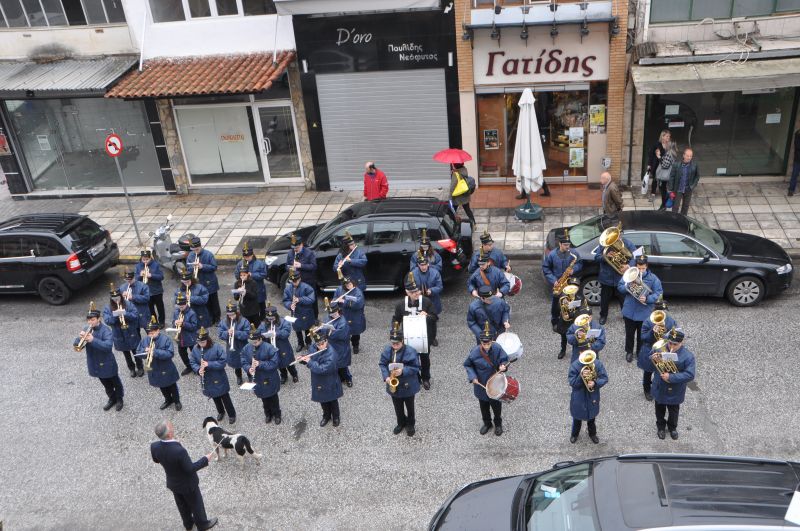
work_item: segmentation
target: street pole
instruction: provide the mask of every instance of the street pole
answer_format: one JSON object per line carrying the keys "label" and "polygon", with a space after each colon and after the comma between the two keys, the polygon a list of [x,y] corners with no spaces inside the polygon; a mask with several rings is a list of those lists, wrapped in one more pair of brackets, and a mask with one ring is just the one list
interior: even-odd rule
{"label": "street pole", "polygon": [[136,221],[130,199],[125,182],[121,168],[117,157],[113,157],[116,167],[123,189],[129,210],[136,234],[137,239],[140,247],[143,247],[143,245],[139,230]]}

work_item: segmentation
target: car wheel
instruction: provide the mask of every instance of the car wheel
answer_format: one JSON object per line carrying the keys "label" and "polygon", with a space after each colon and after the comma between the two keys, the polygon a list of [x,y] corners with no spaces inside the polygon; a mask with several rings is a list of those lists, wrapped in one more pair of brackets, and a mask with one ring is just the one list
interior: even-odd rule
{"label": "car wheel", "polygon": [[38,293],[43,300],[52,305],[63,305],[68,301],[71,295],[70,289],[59,279],[55,277],[46,277],[39,282],[38,287]]}
{"label": "car wheel", "polygon": [[744,276],[736,279],[730,283],[726,291],[726,295],[728,299],[733,305],[743,307],[756,305],[764,297],[765,291],[764,285],[762,280],[754,276]]}
{"label": "car wheel", "polygon": [[581,292],[584,299],[587,299],[590,305],[595,306],[600,305],[601,295],[601,289],[602,287],[597,277],[591,277],[584,280],[581,287]]}

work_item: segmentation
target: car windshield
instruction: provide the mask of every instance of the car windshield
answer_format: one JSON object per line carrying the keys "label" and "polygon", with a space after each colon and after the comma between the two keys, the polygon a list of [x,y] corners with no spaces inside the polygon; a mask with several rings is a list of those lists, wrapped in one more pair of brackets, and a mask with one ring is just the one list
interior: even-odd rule
{"label": "car windshield", "polygon": [[526,529],[540,531],[549,531],[570,530],[591,531],[599,528],[595,510],[595,505],[591,478],[592,474],[592,463],[584,463],[559,469],[534,478],[525,505]]}
{"label": "car windshield", "polygon": [[718,254],[724,254],[725,246],[725,241],[719,233],[713,229],[692,218],[688,218],[689,224],[689,233],[696,239],[712,249]]}
{"label": "car windshield", "polygon": [[316,245],[320,242],[317,241],[317,236],[321,234],[327,234],[327,229],[330,227],[334,227],[352,219],[355,217],[355,213],[352,208],[347,208],[339,213],[332,219],[323,225],[314,230],[309,236],[309,240],[312,241],[312,245]]}
{"label": "car windshield", "polygon": [[69,234],[73,240],[72,245],[72,250],[77,251],[89,243],[97,239],[104,231],[97,223],[90,219],[87,218],[83,220],[76,226],[70,230]]}
{"label": "car windshield", "polygon": [[602,232],[601,223],[601,216],[597,216],[572,226],[569,230],[570,241],[573,247],[578,247],[591,240],[600,236]]}

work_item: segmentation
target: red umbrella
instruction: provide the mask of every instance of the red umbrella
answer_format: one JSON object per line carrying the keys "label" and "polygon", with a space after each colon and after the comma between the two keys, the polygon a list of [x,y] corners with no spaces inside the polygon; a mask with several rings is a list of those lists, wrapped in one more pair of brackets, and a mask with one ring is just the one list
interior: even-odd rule
{"label": "red umbrella", "polygon": [[471,155],[465,151],[455,148],[448,148],[438,152],[433,156],[433,160],[443,163],[462,163],[472,160]]}

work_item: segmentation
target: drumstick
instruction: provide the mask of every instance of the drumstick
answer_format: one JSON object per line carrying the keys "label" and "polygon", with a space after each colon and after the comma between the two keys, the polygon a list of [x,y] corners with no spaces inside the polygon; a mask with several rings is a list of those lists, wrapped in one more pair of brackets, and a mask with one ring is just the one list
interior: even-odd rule
{"label": "drumstick", "polygon": [[477,385],[481,387],[485,390],[487,390],[486,386],[483,385],[478,382],[471,382],[475,385]]}

